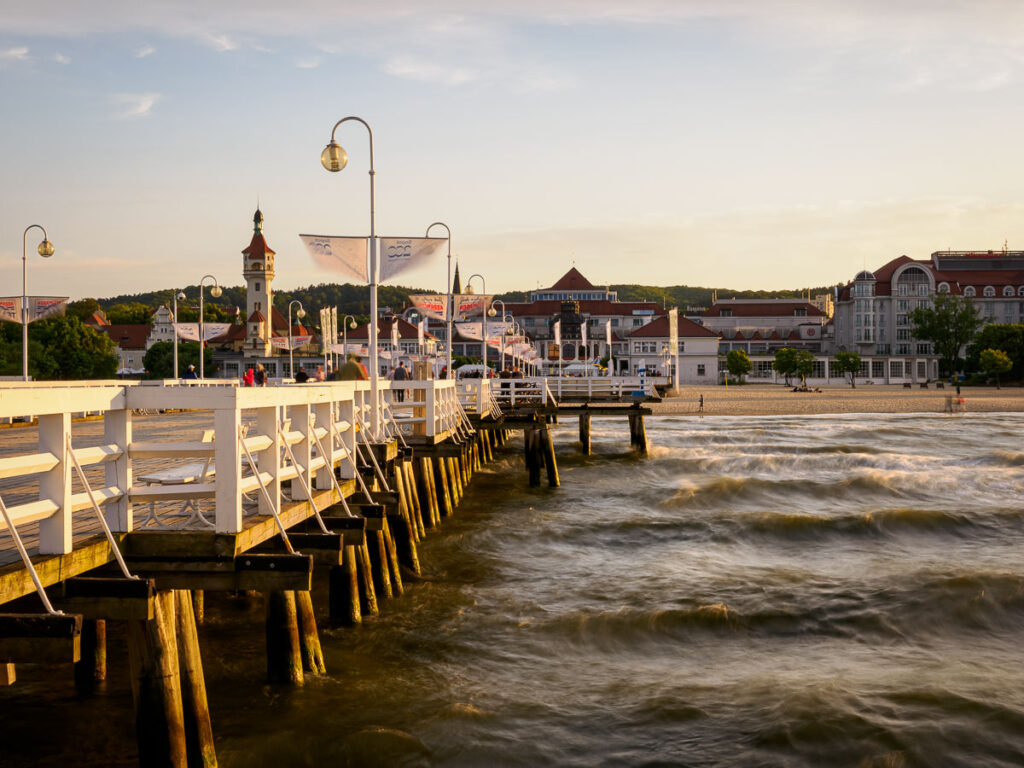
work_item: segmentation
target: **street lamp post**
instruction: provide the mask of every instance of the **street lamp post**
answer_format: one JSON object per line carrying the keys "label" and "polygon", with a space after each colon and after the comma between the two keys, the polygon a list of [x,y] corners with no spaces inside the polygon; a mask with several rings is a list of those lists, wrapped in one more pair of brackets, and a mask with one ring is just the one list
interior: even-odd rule
{"label": "street lamp post", "polygon": [[27,232],[36,227],[43,232],[44,237],[36,249],[41,257],[47,258],[53,255],[55,250],[53,244],[49,241],[45,228],[38,224],[28,225],[23,234],[23,288],[21,312],[22,316],[23,378],[26,383],[29,379],[28,370],[28,333],[29,315],[27,289]]}
{"label": "street lamp post", "polygon": [[346,363],[347,361],[347,329],[355,329],[357,325],[354,317],[350,315],[345,315],[342,322],[343,338],[343,355],[345,358]]}
{"label": "street lamp post", "polygon": [[453,300],[451,289],[452,288],[451,273],[451,235],[450,228],[444,222],[435,222],[427,227],[425,237],[429,236],[430,229],[436,226],[441,226],[445,228],[448,236],[448,244],[447,261],[448,273],[446,285],[446,309],[445,313],[446,325],[446,332],[447,336],[446,341],[447,351],[446,356],[447,360],[446,367],[449,379],[453,376],[452,371],[452,344],[454,308],[452,304]]}
{"label": "street lamp post", "polygon": [[378,383],[379,377],[379,368],[377,342],[378,337],[377,284],[377,240],[375,228],[375,200],[373,138],[372,130],[366,121],[356,116],[348,116],[338,121],[333,127],[330,142],[321,153],[321,162],[324,168],[331,172],[339,172],[347,165],[348,157],[346,152],[335,140],[336,130],[344,123],[351,120],[361,123],[367,129],[369,140],[369,177],[370,237],[369,260],[370,295],[370,324],[368,330],[368,341],[370,362],[371,402],[371,431],[375,439],[379,436],[380,428],[379,399]]}
{"label": "street lamp post", "polygon": [[293,356],[292,311],[292,306],[296,304],[299,306],[295,316],[301,320],[306,314],[304,309],[300,300],[295,299],[288,303],[288,328],[289,350],[289,373],[293,379],[295,375]]}
{"label": "street lamp post", "polygon": [[213,284],[211,288],[211,296],[217,298],[222,295],[222,291],[215,277],[208,274],[203,277],[199,284],[199,296],[200,300],[199,319],[199,377],[201,380],[205,378],[204,367],[205,350],[204,317],[204,286],[207,279],[213,280]]}
{"label": "street lamp post", "polygon": [[175,379],[179,379],[178,336],[177,330],[178,328],[178,315],[177,302],[186,298],[184,292],[176,290],[172,291],[173,311],[173,370]]}
{"label": "street lamp post", "polygon": [[[482,374],[485,379],[487,375],[487,316],[493,317],[496,313],[492,306],[485,309],[482,318],[482,337],[483,343],[482,358],[483,370]],[[486,299],[487,293],[485,280],[482,275],[476,273],[468,277],[466,282],[467,292],[471,292],[470,284],[473,278],[475,277],[480,279],[486,304]]]}

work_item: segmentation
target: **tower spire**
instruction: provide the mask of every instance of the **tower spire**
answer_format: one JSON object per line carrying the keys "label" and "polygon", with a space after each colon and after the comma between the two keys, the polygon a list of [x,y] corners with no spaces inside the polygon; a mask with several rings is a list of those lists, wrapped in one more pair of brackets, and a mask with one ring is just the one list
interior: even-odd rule
{"label": "tower spire", "polygon": [[262,233],[263,225],[263,216],[258,206],[253,217],[254,227],[254,234]]}
{"label": "tower spire", "polygon": [[462,293],[458,262],[456,261],[455,271],[453,276],[452,291],[453,294],[458,294]]}

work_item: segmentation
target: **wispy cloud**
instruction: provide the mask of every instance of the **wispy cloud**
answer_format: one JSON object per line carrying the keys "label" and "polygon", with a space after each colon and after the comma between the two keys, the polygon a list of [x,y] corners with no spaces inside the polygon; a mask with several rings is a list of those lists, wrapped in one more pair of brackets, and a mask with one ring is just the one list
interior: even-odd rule
{"label": "wispy cloud", "polygon": [[135,57],[140,59],[145,58],[152,55],[156,52],[156,48],[151,45],[144,45],[135,50]]}
{"label": "wispy cloud", "polygon": [[239,43],[227,34],[219,34],[217,35],[208,35],[205,40],[217,51],[225,52],[236,51],[239,47]]}
{"label": "wispy cloud", "polygon": [[16,47],[0,50],[0,61],[23,61],[29,59],[29,48],[21,46],[23,47]]}
{"label": "wispy cloud", "polygon": [[424,82],[432,82],[452,86],[463,85],[480,79],[478,74],[461,67],[449,67],[442,64],[412,56],[400,56],[388,60],[384,65],[384,70],[388,73],[398,77]]}
{"label": "wispy cloud", "polygon": [[320,66],[321,62],[320,57],[305,57],[297,60],[295,66],[301,69],[314,69]]}
{"label": "wispy cloud", "polygon": [[54,54],[53,59],[58,64],[66,65],[71,63],[71,59],[59,52]]}
{"label": "wispy cloud", "polygon": [[124,93],[112,95],[111,100],[115,108],[113,119],[122,120],[138,119],[149,116],[163,95],[157,93],[147,93],[129,94]]}

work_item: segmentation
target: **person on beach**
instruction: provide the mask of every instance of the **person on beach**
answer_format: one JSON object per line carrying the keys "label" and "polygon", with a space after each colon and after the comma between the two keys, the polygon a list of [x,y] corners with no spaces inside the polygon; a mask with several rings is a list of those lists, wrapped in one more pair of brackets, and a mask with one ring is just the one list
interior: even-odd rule
{"label": "person on beach", "polygon": [[704,398],[702,392],[699,396],[698,405],[698,412],[703,414],[704,410]]}
{"label": "person on beach", "polygon": [[263,364],[259,363],[256,368],[254,376],[254,385],[258,387],[262,387],[266,386],[267,380],[267,374]]}

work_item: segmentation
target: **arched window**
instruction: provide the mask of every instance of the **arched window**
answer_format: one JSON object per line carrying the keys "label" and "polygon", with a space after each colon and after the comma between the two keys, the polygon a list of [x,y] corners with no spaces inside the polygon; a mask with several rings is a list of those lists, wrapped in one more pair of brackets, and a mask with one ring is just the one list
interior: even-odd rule
{"label": "arched window", "polygon": [[984,297],[994,297],[996,294],[995,288],[990,285],[984,287],[983,292]]}
{"label": "arched window", "polygon": [[563,345],[562,353],[563,359],[576,359],[576,345],[572,343],[567,343]]}
{"label": "arched window", "polygon": [[1024,297],[1024,285],[1023,285],[1018,288],[1018,296],[1023,297]]}
{"label": "arched window", "polygon": [[897,294],[900,296],[927,296],[930,285],[929,275],[920,267],[910,266],[903,271],[897,279]]}
{"label": "arched window", "polygon": [[972,286],[968,286],[964,288],[963,296],[967,297],[972,298],[976,296],[976,289]]}
{"label": "arched window", "polygon": [[950,287],[947,282],[943,282],[938,285],[937,289],[939,293],[949,293]]}
{"label": "arched window", "polygon": [[1003,297],[1012,297],[1016,294],[1012,286],[1006,285],[1003,290]]}

